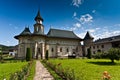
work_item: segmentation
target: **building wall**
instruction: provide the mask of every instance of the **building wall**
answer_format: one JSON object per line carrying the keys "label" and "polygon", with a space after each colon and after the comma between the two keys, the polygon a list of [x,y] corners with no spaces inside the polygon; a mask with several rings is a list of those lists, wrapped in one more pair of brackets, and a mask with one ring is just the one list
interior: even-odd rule
{"label": "building wall", "polygon": [[112,44],[110,43],[98,43],[100,44],[95,44],[91,46],[91,47],[92,54],[94,54],[100,51],[101,52],[107,52],[111,47],[112,49]]}
{"label": "building wall", "polygon": [[[63,39],[58,39],[54,38],[56,39],[52,38],[48,40],[47,41],[47,49],[49,52],[49,56],[52,57],[56,57],[65,56],[72,55],[73,52],[75,52],[78,56],[82,54],[82,52],[80,42],[79,40],[75,40]],[[77,52],[76,50],[77,48]]]}

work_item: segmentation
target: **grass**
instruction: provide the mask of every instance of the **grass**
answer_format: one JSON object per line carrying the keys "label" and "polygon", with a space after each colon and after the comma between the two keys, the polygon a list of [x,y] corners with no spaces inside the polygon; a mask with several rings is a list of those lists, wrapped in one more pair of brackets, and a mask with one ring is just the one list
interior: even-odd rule
{"label": "grass", "polygon": [[0,63],[0,80],[3,80],[5,78],[7,80],[9,79],[10,75],[10,74],[22,69],[23,66],[27,64],[27,62],[20,62],[16,61],[18,62],[5,63]]}
{"label": "grass", "polygon": [[120,80],[120,73],[119,75],[120,69],[120,61],[118,61],[115,63],[114,64],[109,61],[111,60],[99,59],[62,59],[64,60],[56,59],[52,59],[48,61],[54,64],[57,64],[61,63],[61,64],[64,69],[68,69],[69,68],[74,70],[75,71],[75,75],[78,77],[82,77],[82,80],[101,80],[103,75],[104,70],[105,71],[108,71],[112,78],[110,79],[113,80]]}
{"label": "grass", "polygon": [[27,78],[27,80],[33,80],[35,73],[35,66],[36,68],[35,64],[36,66],[36,62],[35,59],[32,65],[30,70],[29,75]]}
{"label": "grass", "polygon": [[43,65],[47,68],[50,73],[54,78],[56,80],[62,80],[62,78],[58,75],[54,72],[56,71],[54,71],[45,64],[44,61],[41,61]]}

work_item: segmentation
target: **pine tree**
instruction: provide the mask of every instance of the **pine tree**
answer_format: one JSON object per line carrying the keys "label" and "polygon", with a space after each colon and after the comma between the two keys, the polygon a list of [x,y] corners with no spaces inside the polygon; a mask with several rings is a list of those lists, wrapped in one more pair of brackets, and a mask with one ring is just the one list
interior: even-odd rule
{"label": "pine tree", "polygon": [[26,53],[26,61],[28,61],[32,60],[32,56],[30,48],[27,48]]}

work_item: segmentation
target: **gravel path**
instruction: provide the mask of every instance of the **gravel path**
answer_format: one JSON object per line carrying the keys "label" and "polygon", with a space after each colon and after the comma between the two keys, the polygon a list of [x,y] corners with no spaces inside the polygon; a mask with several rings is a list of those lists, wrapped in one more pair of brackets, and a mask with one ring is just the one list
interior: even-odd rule
{"label": "gravel path", "polygon": [[48,71],[41,63],[40,61],[36,61],[36,71],[35,75],[34,80],[55,80],[53,78]]}

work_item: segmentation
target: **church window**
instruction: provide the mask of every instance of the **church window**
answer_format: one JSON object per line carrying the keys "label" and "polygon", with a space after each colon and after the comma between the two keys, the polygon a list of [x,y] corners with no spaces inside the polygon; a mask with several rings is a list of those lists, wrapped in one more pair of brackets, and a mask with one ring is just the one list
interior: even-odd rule
{"label": "church window", "polygon": [[95,46],[93,46],[93,49],[95,49]]}
{"label": "church window", "polygon": [[104,48],[104,45],[101,45],[102,48]]}
{"label": "church window", "polygon": [[99,48],[98,44],[97,47],[98,48]]}
{"label": "church window", "polygon": [[60,52],[62,52],[62,46],[60,49]]}
{"label": "church window", "polygon": [[66,52],[69,52],[69,49],[67,47]]}
{"label": "church window", "polygon": [[101,52],[100,48],[98,51],[97,49],[97,52]]}
{"label": "church window", "polygon": [[93,54],[95,54],[95,51],[93,51]]}
{"label": "church window", "polygon": [[54,49],[52,47],[51,52],[54,52]]}

